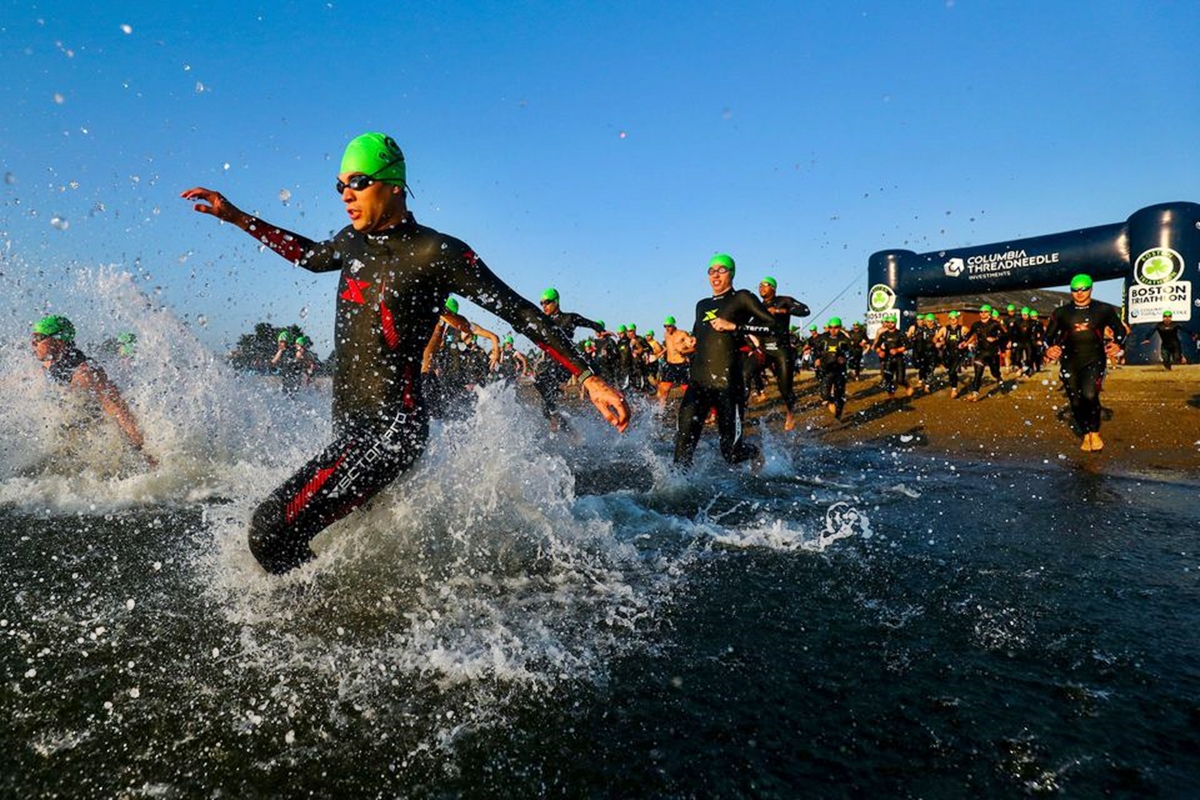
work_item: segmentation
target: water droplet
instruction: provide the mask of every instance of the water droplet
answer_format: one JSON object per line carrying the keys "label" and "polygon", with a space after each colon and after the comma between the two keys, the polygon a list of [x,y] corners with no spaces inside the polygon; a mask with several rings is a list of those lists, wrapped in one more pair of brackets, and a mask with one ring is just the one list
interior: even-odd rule
{"label": "water droplet", "polygon": [[131,25],[127,24],[121,24],[120,28],[124,34],[128,35],[132,33],[133,30]]}

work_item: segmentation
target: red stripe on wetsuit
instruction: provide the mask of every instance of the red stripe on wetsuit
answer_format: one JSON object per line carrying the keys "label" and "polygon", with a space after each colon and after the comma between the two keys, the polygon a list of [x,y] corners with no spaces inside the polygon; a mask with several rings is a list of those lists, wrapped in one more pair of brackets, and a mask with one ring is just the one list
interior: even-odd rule
{"label": "red stripe on wetsuit", "polygon": [[573,377],[579,374],[583,371],[574,365],[561,353],[545,343],[537,342],[536,344],[546,353],[567,370]]}
{"label": "red stripe on wetsuit", "polygon": [[344,454],[330,467],[318,470],[315,475],[288,503],[285,510],[285,521],[289,524],[295,520],[308,504],[312,498],[322,487],[345,459]]}

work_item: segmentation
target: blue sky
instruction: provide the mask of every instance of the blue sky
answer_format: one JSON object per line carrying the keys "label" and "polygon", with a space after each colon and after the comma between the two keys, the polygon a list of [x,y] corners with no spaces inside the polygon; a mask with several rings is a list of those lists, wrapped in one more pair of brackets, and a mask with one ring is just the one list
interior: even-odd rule
{"label": "blue sky", "polygon": [[[902,247],[925,252],[1122,221],[1139,208],[1159,202],[1199,199],[1197,146],[1200,15],[1192,3],[1114,2],[470,3],[35,3],[0,0],[0,248],[5,282],[48,281],[78,265],[115,264],[141,277],[144,286],[219,350],[260,319],[305,325],[323,355],[330,348],[336,277],[310,275],[257,248],[247,235],[192,212],[178,192],[197,184],[220,190],[244,209],[315,239],[345,224],[334,178],[344,142],[364,130],[388,131],[405,149],[418,220],[463,239],[520,292],[533,299],[551,284],[563,293],[563,307],[616,324],[658,328],[667,313],[685,320],[707,288],[704,269],[712,252],[729,251],[739,262],[737,285],[752,289],[768,273],[822,316],[863,317],[867,259],[874,250]],[[480,312],[475,320],[502,333],[505,325]],[[46,300],[69,315],[69,295]],[[1115,285],[1099,294],[1117,300]]]}

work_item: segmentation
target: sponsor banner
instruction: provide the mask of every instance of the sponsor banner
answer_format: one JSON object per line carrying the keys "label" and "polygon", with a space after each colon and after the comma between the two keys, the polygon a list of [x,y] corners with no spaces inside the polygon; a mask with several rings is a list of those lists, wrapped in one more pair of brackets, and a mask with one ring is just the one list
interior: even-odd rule
{"label": "sponsor banner", "polygon": [[1060,252],[1056,251],[1044,253],[1030,252],[1026,249],[1008,249],[1001,251],[987,252],[962,256],[952,256],[942,263],[943,274],[948,278],[976,281],[981,280],[990,281],[1013,277],[1024,271],[1032,269],[1042,269],[1058,265],[1062,259]]}
{"label": "sponsor banner", "polygon": [[1137,283],[1130,285],[1126,297],[1126,306],[1129,324],[1153,324],[1162,320],[1163,311],[1172,311],[1172,318],[1177,322],[1186,322],[1191,320],[1192,304],[1192,283],[1188,281],[1173,281],[1152,285]]}

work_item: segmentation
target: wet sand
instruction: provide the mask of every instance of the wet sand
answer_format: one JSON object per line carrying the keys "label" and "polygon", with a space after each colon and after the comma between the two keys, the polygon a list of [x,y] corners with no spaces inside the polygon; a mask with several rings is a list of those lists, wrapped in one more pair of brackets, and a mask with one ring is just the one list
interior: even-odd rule
{"label": "wet sand", "polygon": [[[863,380],[847,385],[847,404],[841,421],[835,420],[819,399],[819,389],[809,372],[795,383],[798,397],[797,428],[833,445],[910,448],[916,451],[967,456],[975,460],[1080,465],[1105,471],[1200,480],[1200,365],[1185,365],[1168,372],[1159,365],[1122,367],[1108,372],[1102,396],[1103,414],[1101,432],[1106,448],[1099,454],[1080,451],[1080,437],[1072,431],[1070,414],[1055,366],[1026,381],[1006,380],[1002,387],[987,377],[978,403],[967,402],[965,393],[951,401],[944,371],[935,376],[932,392],[906,397],[902,388],[892,400],[882,392],[876,372],[864,373]],[[773,428],[782,429],[782,408],[770,389],[768,401],[752,406],[750,416],[764,418]]]}

